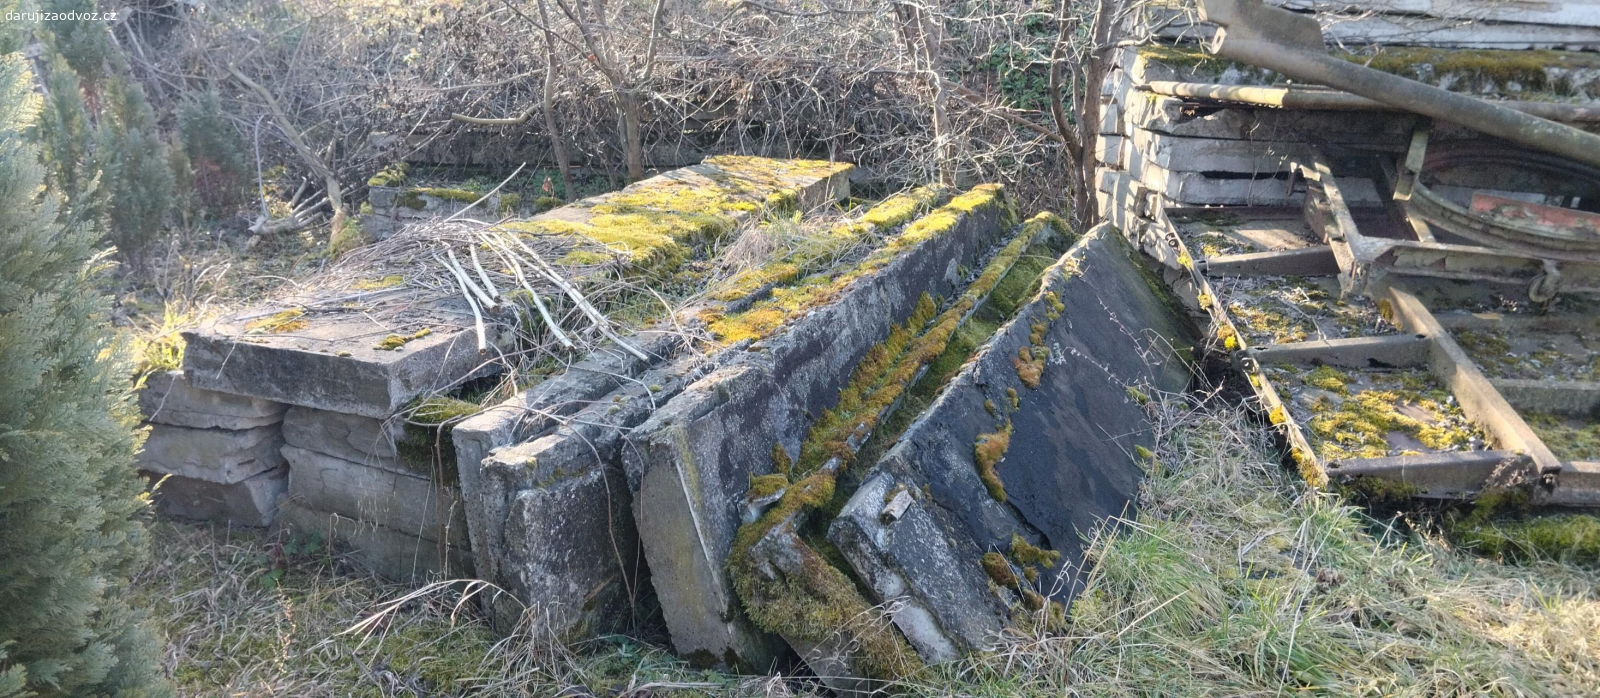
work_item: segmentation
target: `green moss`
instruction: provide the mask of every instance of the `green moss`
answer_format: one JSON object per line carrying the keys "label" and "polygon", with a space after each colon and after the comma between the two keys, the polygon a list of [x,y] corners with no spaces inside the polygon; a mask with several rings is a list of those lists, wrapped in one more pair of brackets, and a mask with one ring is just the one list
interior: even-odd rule
{"label": "green moss", "polygon": [[1005,391],[1013,411],[1019,409],[1020,405],[1020,397],[1015,388],[1008,387]]}
{"label": "green moss", "polygon": [[307,328],[309,323],[305,318],[305,310],[298,308],[292,308],[246,323],[246,334],[284,334],[296,332]]}
{"label": "green moss", "polygon": [[568,266],[594,266],[608,263],[617,259],[614,255],[604,252],[582,249],[577,249],[568,252],[556,260],[557,264]]}
{"label": "green moss", "polygon": [[563,200],[557,197],[549,196],[540,196],[535,201],[535,212],[540,213],[558,208],[566,204]]}
{"label": "green moss", "polygon": [[1386,47],[1372,55],[1334,53],[1335,56],[1385,72],[1440,85],[1445,78],[1453,78],[1451,88],[1458,91],[1547,92],[1562,95],[1574,94],[1574,86],[1569,79],[1558,74],[1563,71],[1600,69],[1600,57],[1579,52],[1546,50],[1473,50],[1417,47]]}
{"label": "green moss", "polygon": [[[1472,429],[1450,426],[1444,418],[1459,416],[1459,409],[1442,400],[1401,390],[1370,389],[1356,392],[1333,408],[1323,399],[1312,406],[1313,415],[1309,421],[1310,432],[1320,456],[1326,460],[1350,458],[1370,458],[1388,456],[1391,450],[1386,437],[1391,431],[1408,435],[1432,450],[1445,451],[1470,446],[1475,435]],[[1401,413],[1399,408],[1404,405],[1414,405],[1438,418],[1433,424]]]}
{"label": "green moss", "polygon": [[395,201],[397,205],[414,210],[423,210],[426,206],[426,202],[421,195],[413,191],[406,191],[397,195]]}
{"label": "green moss", "polygon": [[747,494],[747,498],[754,499],[764,498],[780,492],[790,484],[787,477],[783,472],[751,477]]}
{"label": "green moss", "polygon": [[[1584,420],[1565,420],[1555,415],[1537,412],[1523,413],[1525,420],[1533,431],[1558,458],[1564,461],[1589,461],[1600,460],[1600,423]],[[1570,426],[1573,422],[1579,426]]]}
{"label": "green moss", "polygon": [[410,335],[398,335],[392,334],[387,336],[376,344],[374,348],[379,350],[398,351],[411,341],[425,337],[432,333],[431,328],[423,328]]}
{"label": "green moss", "polygon": [[790,475],[792,471],[792,461],[788,453],[781,444],[774,444],[771,453],[771,457],[775,472],[785,475],[786,477]]}
{"label": "green moss", "polygon": [[371,291],[380,290],[397,287],[404,282],[404,278],[399,275],[386,275],[386,276],[374,278],[362,278],[352,283],[351,288],[358,291]]}
{"label": "green moss", "polygon": [[423,399],[415,403],[408,417],[410,421],[420,424],[437,426],[457,422],[483,411],[482,405],[454,398],[440,396]]}
{"label": "green moss", "polygon": [[806,310],[829,302],[854,281],[884,266],[906,248],[947,232],[966,214],[986,207],[1007,206],[1001,185],[981,185],[907,226],[901,232],[848,271],[809,278],[790,288],[774,289],[772,296],[742,312],[729,315],[711,313],[704,318],[713,335],[720,341],[728,343],[765,337],[788,319]]}
{"label": "green moss", "polygon": [[1011,558],[1021,565],[1038,565],[1048,568],[1054,568],[1062,555],[1056,550],[1046,550],[1030,544],[1019,535],[1013,533],[1011,540]]}
{"label": "green moss", "polygon": [[1144,405],[1148,404],[1150,400],[1149,396],[1142,391],[1132,386],[1128,386],[1125,390],[1128,397],[1140,405]]}
{"label": "green moss", "polygon": [[991,551],[984,554],[981,559],[981,564],[989,578],[1002,588],[1016,588],[1018,584],[1018,579],[1005,557],[999,553]]}
{"label": "green moss", "polygon": [[1146,462],[1152,462],[1155,458],[1154,452],[1142,445],[1135,445],[1134,450],[1136,457],[1140,460]]}
{"label": "green moss", "polygon": [[368,186],[377,187],[397,187],[403,184],[406,180],[409,170],[408,164],[403,162],[397,162],[389,165],[371,177],[367,182]]}
{"label": "green moss", "polygon": [[1350,378],[1341,371],[1328,366],[1322,366],[1317,368],[1305,377],[1304,381],[1306,385],[1344,395],[1348,395],[1347,384]]}
{"label": "green moss", "polygon": [[501,194],[497,209],[498,213],[502,215],[507,215],[515,212],[521,203],[522,195],[518,193],[513,192]]}
{"label": "green moss", "polygon": [[346,253],[367,244],[371,241],[361,227],[357,217],[353,216],[345,219],[343,226],[332,235],[329,241],[327,255],[330,260],[337,260]]}
{"label": "green moss", "polygon": [[1009,447],[1013,427],[1009,422],[995,432],[980,434],[976,438],[974,446],[974,455],[975,463],[980,479],[992,498],[1000,502],[1005,502],[1007,497],[1004,485],[997,471],[996,467]]}
{"label": "green moss", "polygon": [[1344,496],[1354,501],[1374,505],[1397,505],[1405,503],[1422,492],[1420,487],[1394,479],[1366,476],[1360,476],[1346,479],[1339,483],[1337,490]]}
{"label": "green moss", "polygon": [[473,203],[483,197],[481,193],[459,188],[433,187],[415,187],[408,190],[405,194],[415,196],[426,196],[442,200],[463,203]]}
{"label": "green moss", "polygon": [[370,201],[363,201],[358,208],[358,213],[364,216],[374,214],[375,210]]}

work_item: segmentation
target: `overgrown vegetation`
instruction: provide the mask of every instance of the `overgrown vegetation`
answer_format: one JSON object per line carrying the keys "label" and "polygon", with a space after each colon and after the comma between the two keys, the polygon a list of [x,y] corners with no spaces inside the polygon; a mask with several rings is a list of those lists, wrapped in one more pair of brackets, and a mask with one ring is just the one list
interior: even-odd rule
{"label": "overgrown vegetation", "polygon": [[105,257],[95,253],[101,233],[92,223],[61,209],[55,196],[39,194],[44,179],[38,152],[23,138],[40,106],[30,89],[31,80],[22,55],[0,54],[0,529],[0,696],[159,695],[166,693],[155,670],[159,648],[126,595],[128,578],[142,566],[148,542],[135,514],[147,503],[132,460],[141,438],[126,381],[125,346],[111,342],[106,299],[94,289],[94,278],[105,272]]}

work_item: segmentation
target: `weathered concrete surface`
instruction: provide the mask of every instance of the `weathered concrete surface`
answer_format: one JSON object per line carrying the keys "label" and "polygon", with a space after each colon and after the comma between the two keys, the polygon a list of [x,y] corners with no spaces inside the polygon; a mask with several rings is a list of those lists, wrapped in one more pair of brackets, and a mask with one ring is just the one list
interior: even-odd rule
{"label": "weathered concrete surface", "polygon": [[148,473],[149,477],[161,483],[154,495],[155,504],[164,515],[182,519],[206,521],[236,526],[263,527],[271,525],[276,517],[278,500],[287,488],[288,469],[281,466],[231,484],[223,484],[178,476],[167,476],[157,473]]}
{"label": "weathered concrete surface", "polygon": [[444,578],[465,578],[473,576],[470,555],[461,547],[424,539],[333,513],[314,510],[287,499],[280,504],[277,526],[297,534],[320,533],[336,552],[347,554],[354,561],[378,575],[396,581],[420,582]]}
{"label": "weathered concrete surface", "polygon": [[477,497],[472,498],[473,552],[479,574],[511,593],[491,600],[496,624],[509,625],[525,607],[536,606],[542,615],[542,625],[561,635],[574,636],[618,630],[631,620],[646,575],[632,513],[632,496],[622,464],[624,434],[681,391],[705,367],[692,356],[643,373],[572,416],[566,424],[530,442],[497,449],[481,462]]}
{"label": "weathered concrete surface", "polygon": [[497,536],[504,525],[505,497],[486,493],[481,483],[482,463],[494,449],[528,441],[549,431],[562,419],[592,404],[678,351],[682,341],[676,333],[646,331],[629,340],[652,359],[643,360],[617,347],[604,348],[569,366],[565,371],[513,396],[510,400],[467,418],[452,429],[451,438],[455,449],[459,482],[464,500],[473,503],[466,512],[474,550],[480,552],[478,563],[486,579],[495,580],[498,569],[491,560],[484,558],[495,546],[489,541]]}
{"label": "weathered concrete surface", "polygon": [[223,319],[183,333],[186,344],[184,364],[191,385],[220,392],[253,396],[317,409],[383,419],[416,397],[451,385],[484,365],[470,332],[438,331],[407,343],[400,352],[377,349],[374,337],[382,338],[386,330],[359,314],[322,317],[294,334],[247,336],[250,319]]}
{"label": "weathered concrete surface", "polygon": [[282,420],[287,406],[276,402],[191,387],[181,371],[169,371],[148,375],[144,389],[139,392],[139,406],[147,421],[157,424],[204,429],[209,428],[240,430],[275,424]]}
{"label": "weathered concrete surface", "polygon": [[[1014,535],[1031,545],[1061,552],[1061,563],[1038,571],[1037,592],[1065,602],[1078,590],[1083,538],[1109,516],[1124,514],[1144,473],[1135,452],[1152,444],[1151,424],[1139,397],[1155,391],[1177,391],[1187,386],[1194,331],[1183,311],[1119,233],[1104,224],[1088,234],[1045,276],[1040,295],[994,336],[864,478],[864,482],[831,526],[829,537],[882,601],[902,602],[894,621],[927,661],[937,661],[987,646],[1017,596],[992,590],[979,558],[985,551],[1010,552]],[[1004,489],[1004,501],[990,494],[975,465],[975,442],[1010,426],[1009,446],[994,466]],[[1048,350],[1036,388],[1028,386],[1019,373],[1018,353]],[[882,515],[889,494],[901,489],[914,495],[897,518]]]}
{"label": "weathered concrete surface", "polygon": [[1131,99],[1124,109],[1120,133],[1131,134],[1140,129],[1182,137],[1247,141],[1256,139],[1304,143],[1312,140],[1330,143],[1376,145],[1405,145],[1417,117],[1403,113],[1381,114],[1361,114],[1353,119],[1351,112],[1313,111],[1219,105],[1199,105],[1173,97],[1142,95]]}
{"label": "weathered concrete surface", "polygon": [[404,422],[398,418],[380,419],[294,406],[285,415],[283,425],[284,440],[287,445],[337,457],[345,460],[390,470],[405,470],[399,461],[396,445],[404,435]]}
{"label": "weathered concrete surface", "polygon": [[136,461],[140,469],[223,484],[236,483],[259,473],[276,468],[284,462],[279,450],[282,443],[281,430],[275,425],[242,430],[202,429],[156,424],[152,429]]}
{"label": "weathered concrete surface", "polygon": [[286,445],[281,449],[290,466],[288,500],[307,508],[339,514],[401,533],[433,541],[447,541],[463,548],[467,545],[466,523],[459,493],[451,488],[442,486],[425,477],[369,466],[313,451]]}
{"label": "weathered concrete surface", "polygon": [[852,282],[833,303],[813,310],[697,382],[652,415],[631,434],[623,456],[631,487],[635,492],[635,516],[655,587],[677,652],[703,663],[760,670],[768,667],[782,646],[778,639],[758,630],[746,617],[724,569],[750,478],[771,472],[774,443],[794,454],[817,414],[832,406],[854,367],[869,349],[884,340],[892,324],[908,316],[924,291],[940,299],[957,291],[961,268],[973,268],[1004,231],[1010,213],[1001,204],[961,215],[952,229],[908,248],[885,266]]}
{"label": "weathered concrete surface", "polygon": [[[385,303],[402,309],[381,323],[336,301],[355,294],[330,282],[326,289],[305,297],[289,297],[208,323],[197,330],[186,332],[185,372],[196,387],[338,412],[383,419],[416,397],[456,384],[461,379],[493,370],[493,350],[480,354],[471,326],[473,318],[459,295],[400,288]],[[782,161],[721,157],[700,165],[667,172],[614,192],[549,211],[525,221],[532,226],[546,220],[566,229],[603,215],[593,210],[607,203],[644,211],[673,215],[672,207],[690,205],[707,209],[691,213],[717,219],[705,227],[733,229],[771,203],[790,202],[803,210],[849,195],[849,164],[808,161]],[[395,351],[378,348],[378,341],[390,334],[410,336],[425,329],[432,333],[409,341]],[[498,347],[504,338],[491,331],[488,342]],[[289,313],[284,322],[272,322],[277,313]]]}

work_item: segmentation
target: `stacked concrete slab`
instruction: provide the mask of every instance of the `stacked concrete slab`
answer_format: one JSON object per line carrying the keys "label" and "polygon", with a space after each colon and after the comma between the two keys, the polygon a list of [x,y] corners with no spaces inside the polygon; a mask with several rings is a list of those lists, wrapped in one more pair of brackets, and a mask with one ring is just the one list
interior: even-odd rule
{"label": "stacked concrete slab", "polygon": [[[184,387],[248,404],[274,405],[270,421],[241,430],[229,442],[210,447],[239,452],[207,470],[183,470],[185,459],[169,454],[218,437],[212,433],[166,431],[147,448],[149,468],[195,480],[207,476],[232,486],[252,476],[271,480],[282,495],[276,518],[260,516],[254,525],[273,523],[301,532],[319,532],[376,572],[397,579],[471,575],[470,533],[449,430],[406,422],[413,406],[423,397],[447,393],[467,381],[494,372],[493,351],[505,341],[492,324],[486,333],[489,354],[479,351],[469,310],[459,297],[388,283],[387,278],[405,278],[406,269],[384,269],[380,282],[356,285],[357,279],[332,279],[274,303],[224,317],[185,334]],[[613,200],[640,217],[677,215],[670,207],[689,193],[702,194],[695,215],[720,229],[730,229],[774,202],[812,207],[848,194],[848,164],[719,158],[529,219],[532,226],[551,218],[563,231],[599,215],[592,210]],[[408,190],[384,203],[428,216],[448,214],[466,203]],[[573,379],[553,380],[550,394],[581,402],[618,387],[585,383],[576,371]],[[634,341],[651,349],[653,358],[634,368],[616,367],[615,376],[638,372],[675,352],[677,347],[645,337]],[[383,296],[396,311],[379,323],[348,300]],[[613,375],[598,356],[583,365]],[[524,438],[538,432],[519,425],[511,430]],[[552,413],[577,410],[578,403],[564,403]]]}
{"label": "stacked concrete slab", "polygon": [[174,517],[256,527],[270,525],[276,517],[278,496],[287,488],[287,469],[280,451],[283,442],[280,427],[287,407],[283,403],[193,388],[179,371],[151,374],[139,396],[139,405],[151,432],[137,460],[140,468],[160,483],[155,500],[161,511]]}

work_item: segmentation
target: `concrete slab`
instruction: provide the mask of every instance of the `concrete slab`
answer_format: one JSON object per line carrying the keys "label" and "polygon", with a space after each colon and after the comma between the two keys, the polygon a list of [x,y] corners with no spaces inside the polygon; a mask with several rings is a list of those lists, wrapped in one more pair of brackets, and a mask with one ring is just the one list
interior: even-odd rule
{"label": "concrete slab", "polygon": [[281,430],[275,425],[242,430],[202,429],[157,424],[152,426],[150,433],[136,460],[138,467],[143,470],[224,484],[236,483],[263,472],[279,467],[284,462],[278,450],[282,444]]}
{"label": "concrete slab", "polygon": [[467,544],[466,523],[459,493],[452,488],[439,485],[428,478],[365,465],[293,446],[283,446],[283,454],[290,466],[287,499],[307,508],[339,514],[358,521],[375,524],[400,533],[434,541],[447,541],[464,548]]}
{"label": "concrete slab", "polygon": [[397,581],[417,583],[447,579],[472,578],[471,556],[462,548],[424,539],[333,513],[314,510],[285,499],[280,505],[277,527],[295,534],[317,533],[330,543],[334,552],[348,556],[350,560],[380,576]]}
{"label": "concrete slab", "polygon": [[1003,198],[966,212],[951,207],[929,215],[955,221],[948,229],[909,245],[885,265],[854,280],[831,304],[816,308],[688,388],[633,431],[623,457],[630,484],[636,488],[635,516],[655,588],[677,651],[704,664],[765,670],[782,646],[778,639],[760,631],[746,618],[724,568],[750,478],[772,472],[771,452],[775,443],[793,453],[818,413],[833,405],[853,366],[887,335],[891,325],[908,315],[923,292],[946,298],[958,288],[961,268],[974,268],[1014,219]]}
{"label": "concrete slab", "polygon": [[[1154,440],[1141,397],[1187,386],[1195,331],[1181,307],[1125,239],[1107,224],[1087,234],[1045,277],[1040,294],[990,340],[875,466],[830,528],[829,537],[881,602],[897,602],[896,624],[928,662],[987,647],[1018,595],[988,582],[980,557],[988,551],[1007,555],[1018,570],[1029,566],[1015,541],[1060,553],[1059,563],[1037,566],[1038,580],[1026,590],[1062,601],[1069,600],[1081,584],[1082,540],[1108,516],[1125,514],[1143,473],[1137,454]],[[1004,434],[1005,446],[988,466],[999,480],[986,482],[975,445]],[[916,493],[898,516],[883,516],[889,492]]]}
{"label": "concrete slab", "polygon": [[169,476],[156,473],[146,473],[152,480],[161,482],[153,497],[158,510],[164,515],[175,518],[247,527],[263,527],[271,525],[276,518],[278,500],[287,488],[288,468],[281,466],[232,484],[223,484],[179,476]]}
{"label": "concrete slab", "polygon": [[275,424],[283,419],[287,404],[191,387],[181,371],[169,371],[149,375],[138,397],[139,406],[147,421],[157,424],[195,428],[213,428],[240,430]]}
{"label": "concrete slab", "polygon": [[[480,357],[471,314],[458,294],[403,287],[387,290],[359,291],[356,279],[331,278],[312,285],[316,290],[290,296],[216,320],[186,333],[185,372],[196,387],[336,412],[383,419],[416,397],[450,386],[467,377],[494,371],[492,350]],[[571,231],[604,214],[594,210],[602,205],[655,216],[674,215],[673,206],[695,206],[693,213],[707,231],[731,229],[769,205],[788,203],[804,209],[849,195],[849,164],[720,156],[698,165],[664,173],[618,191],[566,206],[528,219],[530,227],[549,222],[551,231]],[[380,294],[390,312],[381,323],[347,301],[353,297],[370,302]],[[415,337],[397,349],[380,348],[380,341],[391,334]],[[497,346],[501,339],[490,323],[488,342]]]}
{"label": "concrete slab", "polygon": [[282,427],[286,445],[308,450],[373,467],[402,472],[412,472],[413,467],[402,463],[396,446],[404,436],[405,424],[398,418],[380,419],[294,406],[286,413]]}

